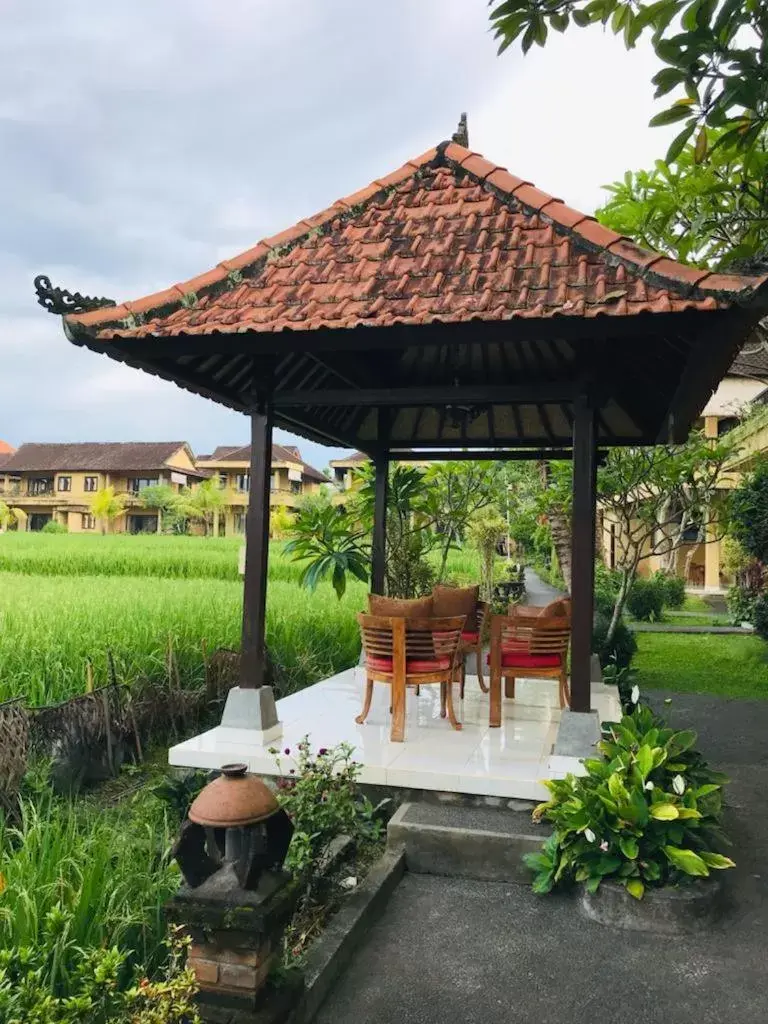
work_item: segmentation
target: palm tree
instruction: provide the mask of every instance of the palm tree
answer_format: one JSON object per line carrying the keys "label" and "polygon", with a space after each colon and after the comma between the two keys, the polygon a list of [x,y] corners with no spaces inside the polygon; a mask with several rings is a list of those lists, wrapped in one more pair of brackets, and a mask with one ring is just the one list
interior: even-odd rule
{"label": "palm tree", "polygon": [[191,516],[198,519],[203,523],[205,537],[209,536],[215,515],[227,504],[227,494],[224,488],[220,487],[217,478],[211,478],[204,481],[193,491],[187,495],[185,503]]}
{"label": "palm tree", "polygon": [[0,533],[5,532],[15,520],[13,512],[6,502],[0,499]]}
{"label": "palm tree", "polygon": [[169,484],[160,484],[146,487],[141,492],[140,497],[142,505],[146,508],[155,510],[157,514],[157,533],[162,533],[164,517],[169,513],[175,512],[180,507],[180,497]]}
{"label": "palm tree", "polygon": [[121,494],[116,494],[113,485],[101,489],[95,493],[90,505],[93,515],[100,520],[102,534],[106,534],[108,525],[113,524],[115,520],[125,512],[126,496]]}

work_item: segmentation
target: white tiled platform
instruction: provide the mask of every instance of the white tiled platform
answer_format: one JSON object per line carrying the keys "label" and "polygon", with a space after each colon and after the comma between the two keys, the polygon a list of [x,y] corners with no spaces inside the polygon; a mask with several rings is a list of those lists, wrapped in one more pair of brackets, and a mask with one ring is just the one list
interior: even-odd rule
{"label": "white tiled platform", "polygon": [[[439,686],[423,686],[419,697],[412,690],[407,696],[405,743],[390,742],[389,686],[376,683],[371,711],[364,726],[354,721],[362,706],[363,672],[358,667],[339,674],[278,702],[278,713],[284,729],[282,738],[273,744],[281,749],[279,769],[268,749],[254,742],[247,729],[220,726],[170,748],[169,764],[214,770],[229,762],[247,762],[250,771],[262,775],[285,775],[295,764],[292,756],[297,743],[307,734],[314,750],[347,741],[355,748],[354,756],[363,766],[360,779],[363,783],[469,794],[534,799],[544,798],[547,792],[540,781],[579,769],[577,759],[551,756],[560,720],[556,681],[517,679],[516,700],[505,700],[503,725],[496,730],[488,727],[489,697],[479,689],[476,677],[468,676],[464,702],[459,701],[458,686],[454,686],[454,703],[464,729],[455,732],[439,713]],[[615,688],[593,684],[592,704],[602,720],[620,717]],[[291,755],[281,753],[287,747]]]}

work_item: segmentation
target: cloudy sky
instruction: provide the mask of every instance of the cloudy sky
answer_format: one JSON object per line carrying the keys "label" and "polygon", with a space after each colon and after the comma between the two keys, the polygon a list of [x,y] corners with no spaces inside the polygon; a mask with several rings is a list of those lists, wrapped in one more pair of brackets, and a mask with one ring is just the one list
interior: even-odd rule
{"label": "cloudy sky", "polygon": [[[515,47],[497,59],[484,0],[133,0],[129,3],[79,0],[0,0],[0,437],[11,441],[187,439],[197,452],[248,439],[245,417],[65,342],[58,320],[36,305],[31,279],[41,271],[71,290],[129,300],[193,276],[389,172],[454,132],[460,111],[467,110],[471,147],[587,213],[601,203],[601,185],[662,156],[669,135],[646,126],[654,110],[650,80],[657,64],[646,47],[629,54],[599,27],[558,37],[524,59]],[[300,441],[308,459],[323,467],[335,451]]]}

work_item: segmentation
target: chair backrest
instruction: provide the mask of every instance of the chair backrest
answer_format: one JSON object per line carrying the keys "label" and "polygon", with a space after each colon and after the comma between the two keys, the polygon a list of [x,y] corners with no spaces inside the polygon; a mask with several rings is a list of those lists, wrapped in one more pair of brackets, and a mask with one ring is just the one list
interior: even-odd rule
{"label": "chair backrest", "polygon": [[361,612],[357,617],[361,630],[362,642],[366,657],[402,659],[403,663],[407,660],[432,660],[437,657],[449,657],[452,663],[458,653],[465,616],[407,619],[403,617],[375,616]]}
{"label": "chair backrest", "polygon": [[490,606],[488,602],[480,600],[477,604],[476,613],[477,631],[480,638],[483,637],[484,630],[489,622],[490,610]]}
{"label": "chair backrest", "polygon": [[569,617],[515,614],[514,616],[492,616],[491,644],[500,648],[515,647],[527,653],[538,655],[553,654],[566,655],[571,635],[571,625]]}

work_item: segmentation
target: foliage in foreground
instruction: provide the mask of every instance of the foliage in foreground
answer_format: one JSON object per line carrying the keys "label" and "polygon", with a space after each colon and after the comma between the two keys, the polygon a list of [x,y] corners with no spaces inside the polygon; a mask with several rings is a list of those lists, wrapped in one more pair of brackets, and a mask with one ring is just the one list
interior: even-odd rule
{"label": "foliage in foreground", "polygon": [[[297,767],[279,782],[279,802],[292,819],[295,829],[285,866],[294,874],[305,875],[310,874],[324,848],[338,835],[349,835],[359,847],[374,842],[379,838],[381,829],[369,800],[360,794],[358,783],[361,766],[352,759],[353,747],[346,743],[312,752],[308,736],[298,743],[294,756]],[[285,748],[285,755],[290,756],[291,748]]]}
{"label": "foliage in foreground", "polygon": [[526,855],[526,864],[536,872],[533,887],[537,893],[548,893],[557,885],[572,882],[583,883],[588,892],[596,892],[603,880],[610,879],[622,884],[633,897],[641,900],[647,888],[683,884],[694,878],[707,877],[711,871],[733,867],[733,861],[716,850],[728,841],[720,826],[722,801],[721,788],[728,778],[710,769],[695,747],[697,737],[694,731],[676,731],[670,728],[647,707],[639,705],[617,723],[604,723],[599,758],[585,759],[586,775],[546,782],[552,798],[538,807],[533,815],[553,823],[553,834],[540,853]]}
{"label": "foliage in foreground", "polygon": [[167,941],[168,959],[157,980],[138,979],[127,988],[120,982],[126,970],[126,955],[115,946],[76,951],[67,995],[57,994],[46,981],[51,959],[55,958],[66,933],[69,919],[59,911],[52,910],[46,916],[41,944],[0,951],[0,1019],[6,1024],[100,1024],[199,1024],[200,1019],[193,1001],[197,986],[193,971],[185,967],[187,941],[174,932]]}
{"label": "foliage in foreground", "polygon": [[[352,759],[353,748],[346,743],[312,752],[308,737],[304,737],[293,754],[297,766],[278,782],[280,803],[291,817],[295,829],[285,866],[303,881],[303,892],[297,908],[284,936],[282,966],[290,969],[300,964],[308,947],[321,930],[348,890],[343,883],[357,884],[357,877],[377,855],[382,845],[383,832],[381,823],[369,800],[359,792],[358,781],[361,766]],[[353,844],[352,851],[331,872],[325,854],[333,840],[342,835],[350,836]],[[290,748],[285,749],[285,756],[291,756]],[[283,770],[278,756],[278,769]]]}

